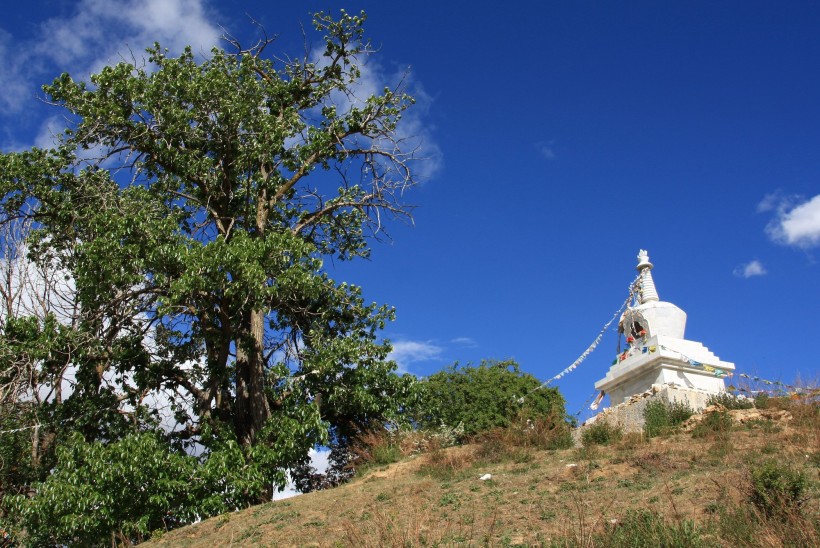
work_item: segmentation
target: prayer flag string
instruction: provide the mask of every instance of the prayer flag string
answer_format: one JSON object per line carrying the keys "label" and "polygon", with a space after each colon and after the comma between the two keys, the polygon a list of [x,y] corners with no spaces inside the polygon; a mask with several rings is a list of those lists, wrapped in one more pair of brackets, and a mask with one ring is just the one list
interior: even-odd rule
{"label": "prayer flag string", "polygon": [[611,325],[621,314],[633,298],[637,282],[641,279],[641,273],[630,284],[629,295],[621,306],[603,327],[592,343],[574,362],[556,375],[544,382],[539,386],[533,389],[531,393],[547,386],[552,382],[561,378],[578,367],[597,347],[605,333]]}

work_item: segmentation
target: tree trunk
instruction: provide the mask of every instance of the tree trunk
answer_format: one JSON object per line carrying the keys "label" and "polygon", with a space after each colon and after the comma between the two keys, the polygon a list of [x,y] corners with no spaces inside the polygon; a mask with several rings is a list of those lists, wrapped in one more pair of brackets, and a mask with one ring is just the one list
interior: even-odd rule
{"label": "tree trunk", "polygon": [[262,310],[254,310],[244,316],[236,346],[236,411],[234,423],[238,441],[244,446],[249,446],[254,443],[256,436],[271,415],[270,408],[265,392],[265,368],[263,352],[264,316]]}

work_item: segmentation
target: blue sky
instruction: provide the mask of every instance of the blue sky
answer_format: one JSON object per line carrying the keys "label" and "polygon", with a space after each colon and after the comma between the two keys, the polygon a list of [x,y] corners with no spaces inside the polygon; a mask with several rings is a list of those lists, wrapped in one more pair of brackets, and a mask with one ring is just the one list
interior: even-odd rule
{"label": "blue sky", "polygon": [[[156,40],[175,51],[189,43],[204,51],[217,42],[224,29],[249,42],[255,33],[246,13],[280,37],[269,51],[298,54],[303,47],[298,24],[308,25],[312,11],[368,11],[367,33],[380,48],[366,74],[374,82],[390,82],[411,66],[408,87],[420,100],[408,122],[431,159],[423,168],[425,179],[407,199],[416,206],[414,226],[392,225],[392,243],[376,245],[371,261],[327,266],[333,276],[363,285],[366,298],[396,306],[398,319],[385,333],[396,345],[395,357],[403,369],[423,376],[455,361],[476,363],[483,358],[515,358],[525,371],[546,380],[576,360],[624,300],[640,247],[649,250],[659,295],[689,313],[687,337],[702,342],[739,371],[785,382],[820,378],[820,42],[820,5],[816,2],[510,2],[478,8],[476,2],[345,2],[32,0],[5,11],[0,27],[0,144],[4,152],[46,143],[61,113],[37,100],[39,86],[66,70],[78,78]],[[615,355],[616,337],[611,331],[583,364],[557,383],[575,413],[593,392]]]}

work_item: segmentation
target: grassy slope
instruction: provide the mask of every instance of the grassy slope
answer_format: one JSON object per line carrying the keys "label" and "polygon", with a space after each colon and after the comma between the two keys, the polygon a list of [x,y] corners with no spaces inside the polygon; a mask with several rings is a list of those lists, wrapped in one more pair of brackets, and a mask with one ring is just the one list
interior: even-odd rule
{"label": "grassy slope", "polygon": [[[657,511],[671,528],[695,533],[709,546],[783,546],[785,536],[798,534],[785,544],[810,545],[820,538],[820,498],[817,487],[820,474],[820,417],[815,404],[791,409],[795,419],[763,417],[698,437],[684,431],[650,441],[631,436],[607,446],[550,451],[499,443],[499,439],[419,456],[369,472],[347,485],[220,516],[164,535],[145,546],[177,546],[206,547],[232,545],[303,546],[425,546],[444,545],[539,546],[562,545],[580,546],[611,545],[599,536],[623,523],[630,510],[651,509]],[[804,473],[811,483],[801,514],[764,520],[747,500],[751,488],[750,470],[774,459]],[[480,481],[480,475],[492,473],[492,480]]]}

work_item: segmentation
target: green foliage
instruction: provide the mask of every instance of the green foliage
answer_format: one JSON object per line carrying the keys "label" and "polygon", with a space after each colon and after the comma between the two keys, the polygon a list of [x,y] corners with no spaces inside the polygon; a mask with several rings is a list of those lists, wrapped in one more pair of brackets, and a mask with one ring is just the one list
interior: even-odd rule
{"label": "green foliage", "polygon": [[667,433],[684,422],[692,416],[694,412],[685,402],[668,402],[661,400],[649,401],[643,411],[644,425],[644,431],[647,437],[653,437]]}
{"label": "green foliage", "polygon": [[[37,497],[15,501],[32,538],[80,544],[112,531],[124,538],[142,538],[153,529],[175,526],[196,512],[203,517],[269,499],[273,488],[284,486],[286,470],[307,462],[309,449],[320,443],[344,449],[358,433],[401,415],[411,394],[413,378],[396,374],[389,346],[378,334],[395,315],[391,307],[365,301],[361,288],[332,280],[322,266],[327,259],[349,260],[369,257],[371,236],[383,232],[386,217],[408,215],[400,196],[413,182],[410,152],[396,132],[402,114],[414,101],[399,88],[386,88],[367,98],[353,99],[361,59],[372,51],[363,33],[364,15],[341,13],[338,19],[317,13],[313,26],[325,35],[323,59],[266,56],[268,43],[229,52],[215,49],[204,60],[189,48],[175,58],[155,43],[146,64],[106,66],[86,84],[64,73],[43,89],[50,102],[64,108],[69,123],[56,148],[0,154],[0,219],[26,218],[35,229],[27,243],[32,262],[71,281],[74,313],[70,327],[50,316],[8,319],[0,337],[0,385],[12,386],[6,372],[26,371],[8,408],[4,397],[0,425],[44,425],[39,437],[3,436],[2,493],[22,493],[39,484]],[[160,412],[148,402],[167,397],[177,423],[167,445],[140,431],[156,429]],[[207,456],[193,473],[181,449],[199,442]],[[72,393],[63,399],[58,390],[64,372],[72,372]],[[50,394],[29,411],[18,406],[40,392]],[[197,505],[178,498],[199,488]],[[126,478],[141,489],[125,493]]]}
{"label": "green foliage", "polygon": [[605,420],[601,420],[583,428],[581,435],[581,440],[584,447],[588,447],[596,445],[608,445],[621,439],[623,432],[622,428],[618,425],[612,425]]}
{"label": "green foliage", "polygon": [[719,405],[728,410],[743,409],[750,409],[755,407],[755,400],[750,399],[742,396],[734,395],[726,392],[722,392],[718,394],[710,395],[707,401],[707,406]]}
{"label": "green foliage", "polygon": [[539,388],[541,383],[532,375],[521,372],[518,364],[510,360],[504,361],[484,360],[477,366],[462,366],[455,364],[421,381],[417,388],[417,403],[413,412],[420,426],[434,429],[442,424],[454,427],[462,423],[465,435],[472,435],[498,427],[508,427],[517,416],[533,420],[550,416],[557,422],[562,422],[566,419],[564,399],[556,388]]}
{"label": "green foliage", "polygon": [[692,430],[692,438],[724,437],[731,431],[733,423],[732,419],[727,411],[705,413],[702,419]]}
{"label": "green foliage", "polygon": [[808,480],[802,472],[773,460],[770,460],[752,469],[751,474],[752,489],[750,495],[751,502],[767,516],[772,516],[795,510],[804,502],[804,495],[808,485]]}
{"label": "green foliage", "polygon": [[155,529],[164,529],[188,522],[195,518],[192,479],[196,459],[172,452],[152,434],[133,435],[111,444],[87,443],[78,434],[57,450],[57,465],[46,481],[36,486],[36,496],[29,498],[19,494],[8,501],[21,526],[27,533],[26,543],[33,545],[59,544],[78,545],[97,545],[110,544],[112,538],[133,542],[143,540]]}
{"label": "green foliage", "polygon": [[157,530],[168,530],[207,517],[246,508],[262,498],[271,498],[271,487],[285,484],[284,466],[295,457],[275,452],[272,446],[255,445],[249,455],[235,440],[209,440],[210,450],[200,458],[180,453],[154,433],[131,434],[112,443],[87,442],[77,433],[57,449],[57,461],[50,475],[42,482],[33,486],[34,496],[9,496],[4,500],[20,529],[27,532],[27,542],[38,545],[59,543],[89,545],[108,545],[112,536],[122,542],[136,542],[144,540]]}
{"label": "green foliage", "polygon": [[4,495],[21,493],[24,487],[35,481],[38,476],[37,468],[30,458],[32,430],[29,426],[34,422],[33,418],[34,413],[30,406],[20,406],[2,405],[0,409],[0,504]]}
{"label": "green foliage", "polygon": [[693,548],[713,546],[719,545],[707,539],[693,521],[683,520],[677,523],[667,523],[660,514],[647,510],[629,512],[621,521],[608,527],[604,533],[596,535],[594,546],[605,546],[613,548],[652,547],[681,548]]}

